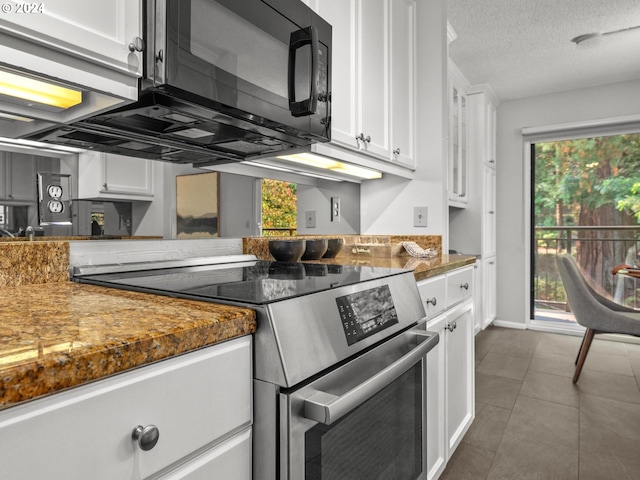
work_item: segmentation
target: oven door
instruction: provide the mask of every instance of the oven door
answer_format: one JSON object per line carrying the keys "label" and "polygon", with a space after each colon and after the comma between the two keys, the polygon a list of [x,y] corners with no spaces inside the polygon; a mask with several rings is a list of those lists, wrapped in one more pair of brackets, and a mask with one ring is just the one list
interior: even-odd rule
{"label": "oven door", "polygon": [[438,335],[426,332],[423,327],[409,330],[378,346],[359,357],[292,393],[280,393],[281,443],[280,473],[282,479],[329,480],[375,480],[380,479],[409,480],[426,479],[426,355],[438,342]]}
{"label": "oven door", "polygon": [[[166,1],[166,28],[156,28],[155,50],[163,50],[163,57],[149,73],[156,76],[153,83],[193,94],[212,102],[212,107],[226,114],[261,125],[325,141],[329,139],[329,109],[331,26],[300,1],[280,0],[155,0],[159,3]],[[156,13],[152,17],[161,21],[162,16]]]}

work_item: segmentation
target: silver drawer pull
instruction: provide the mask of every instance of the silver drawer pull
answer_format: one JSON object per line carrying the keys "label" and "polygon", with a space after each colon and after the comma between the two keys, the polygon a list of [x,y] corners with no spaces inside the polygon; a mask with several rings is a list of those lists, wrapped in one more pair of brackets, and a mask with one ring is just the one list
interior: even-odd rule
{"label": "silver drawer pull", "polygon": [[134,428],[132,434],[132,438],[134,442],[138,445],[140,449],[144,451],[148,451],[155,447],[159,439],[159,429],[154,425],[149,425],[145,427],[139,425]]}
{"label": "silver drawer pull", "polygon": [[465,284],[461,284],[460,287],[462,289],[468,290],[469,288],[469,284],[467,283],[463,283]]}
{"label": "silver drawer pull", "polygon": [[437,301],[436,297],[432,297],[434,298],[428,299],[427,298],[426,303],[427,305],[431,304],[435,307],[437,305]]}
{"label": "silver drawer pull", "polygon": [[454,322],[450,323],[447,324],[446,327],[450,332],[452,332],[457,328],[457,324],[454,320]]}

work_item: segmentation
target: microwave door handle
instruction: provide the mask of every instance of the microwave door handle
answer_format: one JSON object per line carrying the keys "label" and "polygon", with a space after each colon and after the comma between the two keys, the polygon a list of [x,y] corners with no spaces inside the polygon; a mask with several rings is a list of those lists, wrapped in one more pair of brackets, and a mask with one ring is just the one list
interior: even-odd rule
{"label": "microwave door handle", "polygon": [[[288,84],[289,110],[294,117],[311,115],[315,113],[317,106],[317,87],[319,71],[318,69],[319,63],[318,46],[319,48],[317,29],[312,26],[310,26],[291,33],[290,37],[288,71]],[[296,58],[297,50],[308,45],[311,45],[311,69],[309,94],[309,98],[299,101],[295,101],[296,97]]]}
{"label": "microwave door handle", "polygon": [[439,341],[439,335],[430,333],[426,336],[416,332],[416,335],[423,336],[424,340],[405,355],[372,377],[340,396],[321,391],[316,392],[304,401],[304,417],[323,424],[330,425],[357,407],[376,394],[399,377],[437,345]]}

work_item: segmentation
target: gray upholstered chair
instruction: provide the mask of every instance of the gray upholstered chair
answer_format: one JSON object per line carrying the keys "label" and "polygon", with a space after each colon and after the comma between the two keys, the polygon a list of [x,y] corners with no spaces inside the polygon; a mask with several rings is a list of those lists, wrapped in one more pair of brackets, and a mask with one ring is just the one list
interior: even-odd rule
{"label": "gray upholstered chair", "polygon": [[573,383],[577,382],[593,339],[595,334],[605,333],[626,334],[640,337],[640,310],[629,308],[614,302],[597,293],[586,281],[576,262],[572,256],[565,254],[558,257],[557,264],[570,305],[578,323],[587,329],[586,330],[576,361],[576,368],[573,378]]}

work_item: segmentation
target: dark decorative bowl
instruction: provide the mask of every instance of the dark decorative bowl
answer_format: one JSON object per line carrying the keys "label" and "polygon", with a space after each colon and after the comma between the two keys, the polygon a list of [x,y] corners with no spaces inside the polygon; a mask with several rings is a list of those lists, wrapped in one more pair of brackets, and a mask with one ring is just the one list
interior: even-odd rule
{"label": "dark decorative bowl", "polygon": [[333,238],[328,240],[328,247],[326,252],[323,256],[323,258],[335,258],[342,248],[344,244],[344,239],[340,238]]}
{"label": "dark decorative bowl", "polygon": [[315,260],[319,259],[326,253],[328,246],[327,239],[306,239],[306,248],[304,253],[302,256],[302,260]]}
{"label": "dark decorative bowl", "polygon": [[304,254],[306,246],[306,241],[303,239],[275,239],[269,241],[268,245],[270,254],[274,257],[276,261],[287,262],[298,262],[303,254]]}
{"label": "dark decorative bowl", "polygon": [[308,276],[327,276],[328,272],[328,266],[323,264],[316,264],[306,263],[302,265],[304,265],[305,273]]}

